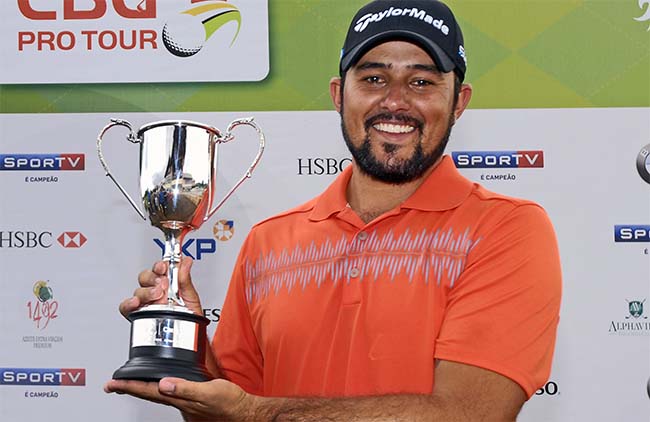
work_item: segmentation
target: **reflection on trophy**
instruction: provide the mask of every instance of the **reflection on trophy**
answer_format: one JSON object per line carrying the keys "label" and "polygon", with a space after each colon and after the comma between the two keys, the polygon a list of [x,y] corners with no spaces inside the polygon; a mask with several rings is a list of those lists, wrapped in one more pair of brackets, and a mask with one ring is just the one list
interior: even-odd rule
{"label": "reflection on trophy", "polygon": [[[124,120],[114,119],[100,131],[97,141],[97,149],[100,162],[111,179],[142,218],[147,219],[164,233],[165,243],[163,259],[169,263],[168,276],[169,280],[168,305],[149,305],[131,313],[128,318],[131,322],[131,336],[129,360],[112,375],[116,379],[157,380],[170,376],[196,381],[205,381],[211,378],[204,364],[207,341],[206,327],[210,321],[202,315],[195,314],[187,308],[179,294],[178,273],[184,236],[190,231],[198,228],[214,214],[246,179],[250,178],[264,150],[264,134],[251,118],[233,120],[223,135],[217,128],[190,121],[163,121],[147,124],[134,133],[131,124]],[[251,165],[245,173],[216,206],[212,207],[215,190],[217,145],[233,140],[232,130],[241,124],[253,127],[259,135],[259,150]],[[140,145],[140,191],[144,213],[116,180],[108,168],[102,152],[102,139],[106,132],[114,126],[123,126],[130,130],[127,140]]]}

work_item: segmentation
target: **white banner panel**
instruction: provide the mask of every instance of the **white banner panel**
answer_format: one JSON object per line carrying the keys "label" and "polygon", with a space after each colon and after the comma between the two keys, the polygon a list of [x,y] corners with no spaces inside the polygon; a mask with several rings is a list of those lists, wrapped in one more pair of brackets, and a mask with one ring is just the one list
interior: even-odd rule
{"label": "white banner panel", "polygon": [[[213,217],[185,240],[183,254],[194,257],[193,275],[212,333],[218,322],[230,274],[240,247],[251,226],[262,219],[298,204],[321,192],[350,161],[340,133],[338,114],[331,112],[256,112],[248,113],[144,113],[0,115],[0,198],[0,266],[4,269],[0,281],[0,328],[4,334],[0,353],[0,421],[33,422],[42,420],[67,421],[91,414],[96,422],[179,421],[178,411],[125,396],[103,394],[102,385],[128,357],[129,325],[117,312],[118,303],[132,294],[138,273],[161,256],[160,232],[141,220],[104,173],[96,157],[95,138],[111,116],[129,120],[136,128],[156,120],[184,119],[207,123],[223,130],[231,120],[252,114],[267,136],[267,148],[255,173]],[[494,191],[535,200],[546,208],[556,229],[562,259],[564,292],[552,377],[524,407],[519,422],[616,421],[650,415],[650,400],[646,391],[650,370],[650,186],[647,180],[648,161],[637,162],[650,141],[650,110],[646,108],[468,110],[455,127],[448,148],[464,175]],[[219,146],[218,198],[236,182],[257,152],[257,136],[251,128],[235,128],[235,141]],[[134,197],[138,189],[138,147],[126,141],[127,130],[117,127],[104,138],[105,155],[116,177]]]}
{"label": "white banner panel", "polygon": [[0,28],[0,62],[12,66],[0,66],[0,83],[104,83],[143,82],[260,81],[269,73],[268,0],[201,0],[171,1],[149,0],[16,0],[0,2],[0,14],[4,21]]}

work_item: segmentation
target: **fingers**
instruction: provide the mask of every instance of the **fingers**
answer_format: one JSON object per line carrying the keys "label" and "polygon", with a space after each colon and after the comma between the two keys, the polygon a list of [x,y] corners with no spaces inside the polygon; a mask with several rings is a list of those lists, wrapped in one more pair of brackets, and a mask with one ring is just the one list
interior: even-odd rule
{"label": "fingers", "polygon": [[160,281],[152,287],[142,287],[135,290],[132,297],[127,299],[120,303],[119,308],[120,313],[125,316],[143,306],[153,304],[167,304],[166,286],[162,286],[164,282]]}
{"label": "fingers", "polygon": [[153,266],[151,270],[142,271],[138,276],[138,282],[140,287],[135,290],[132,297],[124,300],[120,303],[119,308],[120,313],[126,317],[127,315],[143,306],[153,304],[164,304],[168,303],[166,294],[168,286],[168,281],[166,276],[167,272],[167,263],[163,261],[157,261]]}
{"label": "fingers", "polygon": [[127,394],[142,399],[165,405],[174,405],[180,408],[182,407],[178,400],[164,396],[160,393],[157,382],[147,382],[131,380],[116,380],[114,379],[107,382],[104,386],[104,391],[108,393]]}
{"label": "fingers", "polygon": [[178,274],[179,276],[179,286],[180,294],[188,308],[194,312],[201,315],[203,311],[200,302],[200,298],[192,282],[191,274],[191,270],[193,263],[193,259],[189,257],[183,257],[180,263]]}
{"label": "fingers", "polygon": [[141,272],[138,276],[138,282],[141,287],[153,287],[157,283],[158,279],[166,278],[167,274],[167,263],[163,261],[157,261],[153,266],[151,270],[146,270]]}
{"label": "fingers", "polygon": [[[167,292],[169,287],[169,280],[167,276],[168,267],[168,263],[164,261],[157,261],[152,267],[152,269],[143,271],[138,275],[138,283],[140,287],[136,288],[131,298],[126,299],[120,303],[119,308],[120,313],[125,317],[132,312],[143,306],[155,304],[168,304]],[[201,306],[199,296],[192,283],[191,275],[191,271],[193,260],[187,256],[182,258],[178,268],[178,282],[179,292],[185,303],[188,308],[199,315],[203,312]]]}
{"label": "fingers", "polygon": [[125,318],[132,312],[141,307],[141,302],[136,296],[126,299],[119,304],[119,311]]}
{"label": "fingers", "polygon": [[[117,380],[113,379],[104,384],[104,392],[109,393],[126,394],[156,403],[173,406],[182,411],[182,412],[197,413],[206,407],[202,404],[192,400],[188,400],[183,397],[177,397],[172,393],[160,388],[160,384],[156,382],[147,382],[131,380]],[[190,382],[178,379],[173,380],[183,382]]]}

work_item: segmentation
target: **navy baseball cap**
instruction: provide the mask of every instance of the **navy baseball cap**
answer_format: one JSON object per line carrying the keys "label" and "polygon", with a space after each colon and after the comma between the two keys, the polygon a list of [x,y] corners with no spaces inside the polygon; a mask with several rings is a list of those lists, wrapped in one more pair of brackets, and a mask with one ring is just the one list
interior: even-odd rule
{"label": "navy baseball cap", "polygon": [[339,71],[342,75],[352,66],[369,50],[380,43],[391,40],[406,40],[416,43],[430,55],[438,68],[444,73],[454,71],[462,82],[466,72],[466,60],[461,29],[449,7],[437,0],[375,0],[362,7],[353,18],[342,49]]}

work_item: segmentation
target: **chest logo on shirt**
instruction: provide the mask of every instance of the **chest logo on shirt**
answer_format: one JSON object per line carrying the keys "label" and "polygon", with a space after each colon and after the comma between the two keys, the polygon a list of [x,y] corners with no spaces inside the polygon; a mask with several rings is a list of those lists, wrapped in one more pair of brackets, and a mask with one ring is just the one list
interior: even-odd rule
{"label": "chest logo on shirt", "polygon": [[247,297],[250,302],[266,297],[271,293],[277,294],[285,288],[290,294],[299,285],[303,290],[309,286],[319,288],[326,283],[350,282],[354,279],[372,282],[382,280],[392,281],[402,278],[410,281],[421,280],[426,284],[434,282],[439,286],[444,280],[451,288],[464,269],[467,255],[480,239],[471,239],[469,227],[462,232],[456,232],[451,228],[444,231],[424,229],[418,232],[405,231],[397,236],[392,230],[379,234],[375,231],[352,237],[344,234],[337,239],[328,238],[319,244],[313,242],[306,246],[298,244],[291,248],[284,248],[277,254],[273,252],[244,262],[247,291]]}

